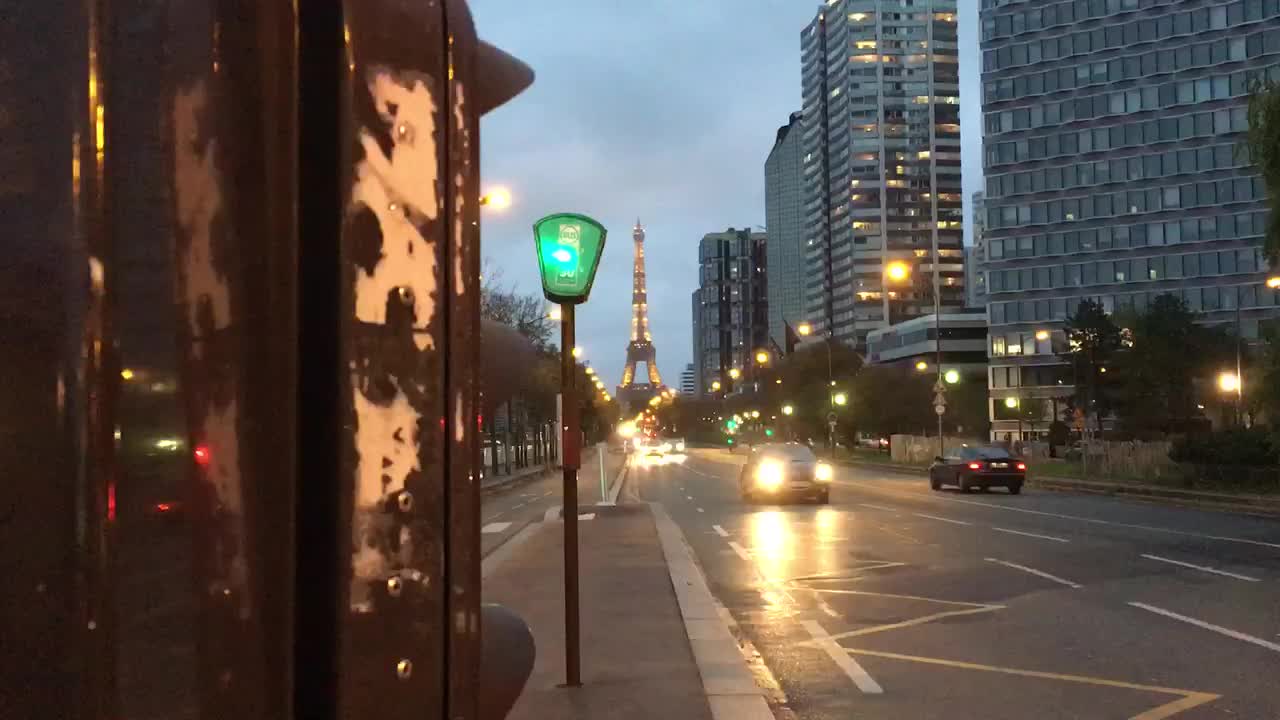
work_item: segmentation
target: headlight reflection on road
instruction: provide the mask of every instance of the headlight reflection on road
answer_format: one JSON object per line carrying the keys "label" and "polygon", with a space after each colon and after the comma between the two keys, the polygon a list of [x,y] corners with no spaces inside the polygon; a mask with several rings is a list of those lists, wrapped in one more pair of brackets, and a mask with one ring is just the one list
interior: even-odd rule
{"label": "headlight reflection on road", "polygon": [[678,453],[666,453],[661,455],[636,454],[634,460],[634,464],[642,468],[660,467],[667,465],[682,465],[687,459],[686,455]]}
{"label": "headlight reflection on road", "polygon": [[790,577],[795,541],[794,531],[790,524],[790,517],[785,513],[778,511],[765,511],[752,514],[749,520],[749,533],[752,554],[761,582],[760,593],[770,612],[790,612],[794,603],[785,586],[786,579]]}

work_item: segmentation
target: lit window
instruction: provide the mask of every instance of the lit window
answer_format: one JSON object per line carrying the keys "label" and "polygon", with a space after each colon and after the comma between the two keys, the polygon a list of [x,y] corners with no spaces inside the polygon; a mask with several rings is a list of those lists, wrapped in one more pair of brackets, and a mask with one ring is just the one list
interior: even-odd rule
{"label": "lit window", "polygon": [[876,49],[878,43],[874,40],[860,40],[855,42],[856,48],[861,49]]}
{"label": "lit window", "polygon": [[860,22],[864,20],[868,17],[868,13],[857,12],[849,15],[849,20],[856,22]]}
{"label": "lit window", "polygon": [[841,92],[841,87],[837,87],[831,91],[831,97],[837,97]]}
{"label": "lit window", "polygon": [[930,151],[921,151],[916,155],[920,159],[926,159],[930,158]]}

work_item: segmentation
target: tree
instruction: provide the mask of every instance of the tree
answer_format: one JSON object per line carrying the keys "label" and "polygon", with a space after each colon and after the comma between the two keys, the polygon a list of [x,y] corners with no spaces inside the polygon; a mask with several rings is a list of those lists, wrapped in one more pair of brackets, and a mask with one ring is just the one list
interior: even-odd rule
{"label": "tree", "polygon": [[900,433],[918,434],[936,427],[936,418],[932,403],[933,396],[932,387],[934,377],[908,368],[880,366],[867,366],[861,371],[855,381],[851,412],[854,428],[858,431],[884,436]]}
{"label": "tree", "polygon": [[510,327],[531,340],[536,348],[541,350],[553,347],[555,324],[547,315],[545,308],[545,300],[538,294],[522,294],[516,291],[515,286],[504,288],[501,284],[502,275],[500,270],[491,268],[486,260],[480,299],[482,318],[494,321]]}
{"label": "tree", "polygon": [[1110,410],[1109,396],[1102,392],[1104,385],[1100,379],[1102,370],[1121,345],[1121,332],[1099,303],[1086,299],[1081,302],[1076,311],[1064,324],[1067,345],[1064,357],[1072,364],[1075,388],[1074,398],[1084,397],[1083,403],[1073,398],[1071,405],[1085,410],[1086,418],[1091,415],[1096,418],[1097,428],[1101,432],[1101,417]]}
{"label": "tree", "polygon": [[1257,388],[1257,408],[1270,426],[1273,436],[1275,446],[1280,448],[1280,324],[1271,324],[1264,329],[1265,344],[1261,349],[1256,376],[1260,379],[1250,386]]}
{"label": "tree", "polygon": [[1197,407],[1207,398],[1198,397],[1194,389],[1198,384],[1212,394],[1215,371],[1229,363],[1234,372],[1233,338],[1220,327],[1208,327],[1196,324],[1194,315],[1180,297],[1166,294],[1155,297],[1146,312],[1135,319],[1131,345],[1118,355],[1115,371],[1117,413],[1125,429],[1140,436],[1153,437],[1185,431],[1200,414]]}
{"label": "tree", "polygon": [[1247,113],[1248,128],[1242,148],[1259,171],[1267,189],[1268,199],[1273,211],[1269,216],[1265,245],[1265,252],[1273,267],[1280,266],[1280,212],[1276,212],[1277,200],[1280,196],[1280,85],[1267,81],[1255,85],[1251,90]]}

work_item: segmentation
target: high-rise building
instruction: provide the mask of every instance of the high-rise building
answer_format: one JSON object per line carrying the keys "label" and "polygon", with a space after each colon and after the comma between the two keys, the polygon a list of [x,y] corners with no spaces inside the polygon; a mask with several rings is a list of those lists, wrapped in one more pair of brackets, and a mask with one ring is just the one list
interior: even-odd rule
{"label": "high-rise building", "polygon": [[[935,274],[944,311],[963,307],[963,218],[960,159],[959,82],[955,0],[829,0],[802,33],[803,149],[805,247],[805,311],[816,332],[851,344],[864,345],[867,333],[894,321],[933,313]],[[885,276],[892,263],[906,263],[908,275],[891,280]]]}
{"label": "high-rise building", "polygon": [[697,398],[696,372],[694,363],[688,363],[681,374],[679,390],[683,396]]}
{"label": "high-rise building", "polygon": [[1058,399],[1070,394],[1070,371],[1056,358],[1062,347],[1062,322],[1088,297],[1109,311],[1142,310],[1159,294],[1179,295],[1206,322],[1240,323],[1244,336],[1257,336],[1259,321],[1278,316],[1276,293],[1266,288],[1261,246],[1268,215],[1263,182],[1239,148],[1247,123],[1247,94],[1254,80],[1280,77],[1280,9],[1276,2],[1202,0],[1073,2],[983,0],[981,38],[983,59],[985,204],[986,209],[993,435],[1004,440],[1026,427],[1016,421],[1020,398]]}
{"label": "high-rise building", "polygon": [[[713,383],[719,381],[722,387],[716,395],[740,388],[751,377],[754,351],[768,348],[769,338],[766,278],[766,234],[730,228],[726,231],[704,235],[699,245],[700,286],[694,295],[696,336],[694,361],[703,395],[710,394]],[[730,369],[738,369],[740,376],[736,383],[730,376]]]}
{"label": "high-rise building", "polygon": [[701,400],[709,390],[709,381],[705,380],[701,362],[703,344],[702,339],[702,289],[700,280],[700,287],[692,292],[691,301],[693,360],[695,388],[694,397]]}
{"label": "high-rise building", "polygon": [[985,308],[987,301],[986,277],[984,271],[987,258],[987,250],[985,212],[984,208],[985,196],[980,190],[971,196],[971,226],[972,236],[965,250],[965,279],[966,307],[971,308]]}
{"label": "high-rise building", "polygon": [[767,280],[769,303],[769,332],[772,343],[784,352],[787,347],[787,325],[794,327],[805,318],[803,299],[803,255],[804,221],[802,193],[802,113],[795,112],[790,115],[788,124],[779,128],[774,145],[765,162],[765,194],[768,266]]}

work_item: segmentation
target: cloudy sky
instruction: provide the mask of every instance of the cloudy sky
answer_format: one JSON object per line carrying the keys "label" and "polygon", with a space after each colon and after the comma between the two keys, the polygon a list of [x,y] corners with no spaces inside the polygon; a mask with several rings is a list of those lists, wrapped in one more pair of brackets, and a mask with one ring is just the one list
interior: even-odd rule
{"label": "cloudy sky", "polygon": [[[590,301],[578,311],[578,342],[611,388],[621,377],[629,334],[632,249],[631,229],[638,217],[646,227],[649,304],[653,337],[664,382],[675,386],[692,353],[690,292],[697,286],[697,244],[705,233],[765,224],[763,165],[778,128],[801,106],[799,32],[814,17],[820,4],[813,0],[471,0],[479,35],[530,64],[538,75],[532,88],[482,120],[482,176],[485,184],[510,187],[515,204],[503,214],[485,212],[482,250],[505,283],[527,293],[540,292],[530,226],[537,218],[555,211],[581,212],[599,219],[611,232]],[[966,233],[969,194],[981,189],[979,52],[977,46],[977,1],[961,0],[960,27]]]}

